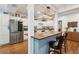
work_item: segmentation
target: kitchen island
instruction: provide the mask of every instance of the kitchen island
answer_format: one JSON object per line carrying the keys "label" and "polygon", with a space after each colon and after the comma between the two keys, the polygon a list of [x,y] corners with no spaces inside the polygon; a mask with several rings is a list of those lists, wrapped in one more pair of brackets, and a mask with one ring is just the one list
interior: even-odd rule
{"label": "kitchen island", "polygon": [[51,41],[56,41],[56,37],[61,35],[61,33],[60,32],[52,31],[49,31],[45,32],[37,32],[34,34],[35,35],[30,38],[35,41],[33,43],[33,49],[34,47],[33,52],[33,54],[48,54],[49,49],[49,45],[48,42]]}

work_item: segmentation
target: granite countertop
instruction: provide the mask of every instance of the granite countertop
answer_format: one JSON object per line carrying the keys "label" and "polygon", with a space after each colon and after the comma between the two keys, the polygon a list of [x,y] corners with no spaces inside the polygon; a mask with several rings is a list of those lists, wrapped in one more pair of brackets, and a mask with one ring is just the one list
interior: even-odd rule
{"label": "granite countertop", "polygon": [[49,31],[45,32],[37,32],[34,34],[35,35],[31,37],[39,40],[41,40],[48,37],[56,35],[61,34],[61,32],[52,31]]}

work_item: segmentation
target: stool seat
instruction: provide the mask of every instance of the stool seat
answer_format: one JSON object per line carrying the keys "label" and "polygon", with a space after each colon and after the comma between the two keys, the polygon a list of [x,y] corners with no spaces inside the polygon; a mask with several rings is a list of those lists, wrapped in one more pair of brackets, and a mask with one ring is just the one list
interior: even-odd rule
{"label": "stool seat", "polygon": [[50,48],[54,48],[56,46],[54,45],[56,41],[51,41],[50,40],[49,45]]}

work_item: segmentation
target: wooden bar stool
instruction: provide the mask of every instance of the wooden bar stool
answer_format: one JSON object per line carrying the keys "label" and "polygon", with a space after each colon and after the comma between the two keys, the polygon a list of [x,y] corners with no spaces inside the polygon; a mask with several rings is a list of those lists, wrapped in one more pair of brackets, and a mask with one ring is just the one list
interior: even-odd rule
{"label": "wooden bar stool", "polygon": [[[63,41],[64,41],[64,37],[62,36],[58,36],[57,38],[56,36],[56,41],[50,41],[49,44],[49,53],[53,52],[51,53],[55,54],[62,54],[62,50],[61,52]],[[55,43],[58,42],[57,46],[56,47]]]}

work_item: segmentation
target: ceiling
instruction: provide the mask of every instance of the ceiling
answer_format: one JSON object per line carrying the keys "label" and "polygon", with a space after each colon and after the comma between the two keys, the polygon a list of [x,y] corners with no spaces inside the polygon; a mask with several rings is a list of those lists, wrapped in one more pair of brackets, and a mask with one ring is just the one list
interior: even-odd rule
{"label": "ceiling", "polygon": [[[49,19],[50,18],[50,19],[54,19],[54,17],[56,12],[58,13],[58,15],[61,15],[62,16],[62,15],[66,15],[67,14],[73,13],[73,11],[77,11],[77,10],[74,9],[78,9],[79,10],[79,4],[36,4],[36,5],[34,5],[34,11],[36,11],[34,13],[35,14],[35,17],[36,19]],[[50,9],[48,10],[47,7],[50,7]],[[78,11],[79,12],[79,11]],[[46,15],[46,16],[45,16]],[[51,17],[51,18],[50,17]]]}
{"label": "ceiling", "polygon": [[[34,7],[34,14],[35,18],[38,17],[39,18],[46,17],[50,16],[54,16],[54,15],[56,12],[60,14],[62,14],[66,12],[67,14],[67,11],[74,10],[74,9],[78,9],[79,11],[78,7],[79,9],[79,4],[35,4]],[[27,4],[0,4],[0,11],[5,12],[7,12],[11,14],[18,13],[22,15],[28,16],[27,15]],[[48,10],[47,7],[50,7]],[[49,18],[50,18],[51,17],[49,17]]]}
{"label": "ceiling", "polygon": [[26,14],[27,12],[27,5],[23,4],[16,4],[18,5],[13,4],[12,5],[8,5],[8,12],[18,12],[22,14]]}
{"label": "ceiling", "polygon": [[8,12],[9,14],[13,14],[12,15],[17,13],[18,14],[25,16],[27,16],[27,4],[1,4],[0,7],[0,11],[4,12]]}

